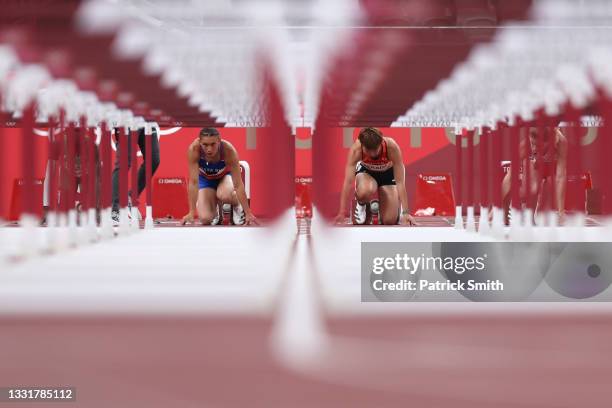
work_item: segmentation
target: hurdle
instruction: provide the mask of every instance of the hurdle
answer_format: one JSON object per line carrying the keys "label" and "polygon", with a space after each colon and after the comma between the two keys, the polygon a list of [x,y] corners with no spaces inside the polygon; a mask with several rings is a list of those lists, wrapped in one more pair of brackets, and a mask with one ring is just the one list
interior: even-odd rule
{"label": "hurdle", "polygon": [[[93,243],[101,239],[116,236],[110,221],[112,155],[109,123],[127,129],[146,124],[141,117],[135,117],[130,110],[119,110],[113,103],[101,103],[92,92],[79,91],[71,80],[54,80],[42,66],[25,64],[16,68],[10,81],[0,91],[0,95],[10,114],[17,118],[21,127],[22,149],[17,153],[21,162],[23,177],[17,180],[11,200],[11,212],[15,212],[21,226],[18,249],[9,258],[13,261],[21,261],[38,256],[51,254]],[[38,157],[39,142],[36,137],[48,137],[44,179],[37,179],[32,159]],[[39,228],[44,205],[46,212],[46,228]],[[132,221],[130,230],[134,231],[140,227],[137,221]],[[126,223],[118,229],[125,234],[130,224]],[[1,144],[7,143],[1,134]],[[44,130],[35,127],[42,125]]]}

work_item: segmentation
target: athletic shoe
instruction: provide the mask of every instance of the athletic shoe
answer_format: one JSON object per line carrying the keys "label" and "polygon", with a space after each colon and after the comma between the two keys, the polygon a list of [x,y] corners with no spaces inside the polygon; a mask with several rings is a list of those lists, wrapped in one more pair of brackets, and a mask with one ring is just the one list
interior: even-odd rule
{"label": "athletic shoe", "polygon": [[40,226],[46,226],[47,224],[47,216],[49,211],[49,207],[47,206],[43,206],[43,214],[41,219],[40,220]]}
{"label": "athletic shoe", "polygon": [[234,225],[242,225],[244,224],[246,220],[245,213],[241,205],[239,204],[234,206],[233,205],[232,214],[232,220]]}
{"label": "athletic shoe", "polygon": [[[128,197],[128,219],[132,220],[132,204],[131,197]],[[136,208],[136,212],[138,221],[142,221],[142,215],[139,210],[139,208]]]}
{"label": "athletic shoe", "polygon": [[216,208],[217,212],[215,218],[212,220],[211,225],[213,226],[218,225],[220,224],[222,220],[221,219],[221,215],[219,210],[219,206],[217,204]]}
{"label": "athletic shoe", "polygon": [[356,202],[355,207],[353,218],[354,223],[359,225],[363,225],[365,223],[366,219],[366,205],[358,202]]}
{"label": "athletic shoe", "polygon": [[111,215],[111,219],[114,227],[118,227],[120,224],[120,214],[118,210],[112,210]]}
{"label": "athletic shoe", "polygon": [[128,210],[127,215],[128,213],[128,218],[131,219],[132,209],[132,203],[131,198],[132,197],[128,196],[127,208]]}

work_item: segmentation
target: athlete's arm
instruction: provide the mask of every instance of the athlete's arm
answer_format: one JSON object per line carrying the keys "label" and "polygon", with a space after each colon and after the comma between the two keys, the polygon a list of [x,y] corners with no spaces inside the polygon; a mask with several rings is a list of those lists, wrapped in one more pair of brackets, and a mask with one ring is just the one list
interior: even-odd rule
{"label": "athlete's arm", "polygon": [[199,163],[198,164],[199,156],[197,148],[196,150],[197,144],[196,140],[188,147],[187,158],[189,173],[188,196],[189,210],[188,214],[183,217],[182,222],[183,225],[193,222],[196,209],[196,206],[198,195]]}
{"label": "athlete's arm", "polygon": [[346,205],[355,181],[355,169],[357,164],[360,159],[361,145],[359,141],[355,141],[349,152],[347,159],[345,170],[345,175],[341,192],[339,210],[337,215],[334,220],[335,223],[342,223],[345,221],[347,214],[347,207]]}
{"label": "athlete's arm", "polygon": [[405,168],[401,151],[396,142],[392,139],[386,139],[388,148],[388,157],[393,163],[393,167],[394,177],[402,209],[401,208],[400,224],[405,225],[415,225],[414,219],[410,216],[409,209],[408,198],[405,183]]}
{"label": "athlete's arm", "polygon": [[565,213],[565,199],[567,176],[567,163],[568,143],[564,134],[558,129],[556,129],[556,142],[557,160],[555,181],[556,201],[558,212],[561,217],[563,217]]}
{"label": "athlete's arm", "polygon": [[237,198],[245,213],[246,224],[257,224],[257,221],[250,208],[243,181],[242,181],[240,164],[237,152],[233,146],[228,142],[224,141],[226,149],[225,161],[230,170],[233,183]]}

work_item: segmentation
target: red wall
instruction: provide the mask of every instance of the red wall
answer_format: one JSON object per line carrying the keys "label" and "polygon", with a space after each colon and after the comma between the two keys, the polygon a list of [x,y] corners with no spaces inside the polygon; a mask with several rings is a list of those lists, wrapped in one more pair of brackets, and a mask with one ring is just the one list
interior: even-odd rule
{"label": "red wall", "polygon": [[[23,161],[21,129],[17,128],[0,128],[0,217],[8,218],[12,190],[14,180],[23,177],[22,165]],[[35,178],[43,178],[45,174],[47,151],[47,137],[37,137],[35,141],[36,154],[33,158],[30,151],[27,157],[27,164],[35,166]]]}
{"label": "red wall", "polygon": [[[454,147],[447,138],[444,129],[421,129],[421,147],[410,146],[410,129],[402,128],[387,128],[382,130],[385,135],[394,138],[400,146],[406,165],[406,182],[410,203],[414,202],[416,175],[422,172],[446,172],[455,174],[455,152]],[[0,215],[8,216],[13,181],[22,176],[21,129],[3,128],[0,132],[2,139],[0,154]],[[265,162],[264,155],[257,155],[257,149],[247,149],[246,140],[246,128],[220,128],[220,134],[237,148],[241,159],[249,162],[251,169],[251,188],[252,206],[255,213],[261,212],[257,198],[265,183],[274,183],[274,172],[283,170],[274,168],[274,163]],[[199,128],[182,128],[175,134],[160,136],[161,163],[155,177],[187,177],[186,148],[197,136]],[[339,196],[348,149],[343,146],[343,128],[336,128],[330,134],[333,139],[326,159],[331,162],[329,177],[333,186],[337,186],[332,193],[334,201]],[[591,163],[597,163],[600,140],[596,140],[582,149],[584,167],[593,173],[594,187],[600,184],[601,177]],[[312,150],[300,147],[296,152],[295,176],[309,178],[312,174]],[[36,176],[42,178],[45,172],[47,144],[47,137],[37,137],[36,142],[37,150],[36,157],[27,157],[28,162],[35,166]],[[299,128],[296,136],[306,147],[311,136],[310,128]],[[475,187],[475,198],[479,198],[479,183]],[[353,130],[353,140],[358,136],[359,128]],[[476,175],[481,174],[476,160]],[[258,129],[261,135],[265,134],[265,129]]]}

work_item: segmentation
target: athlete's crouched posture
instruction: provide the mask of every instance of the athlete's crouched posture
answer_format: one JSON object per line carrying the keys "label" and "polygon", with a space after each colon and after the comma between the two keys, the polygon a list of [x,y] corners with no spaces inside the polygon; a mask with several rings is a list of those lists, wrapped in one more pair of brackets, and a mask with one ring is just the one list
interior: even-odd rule
{"label": "athlete's crouched posture", "polygon": [[189,213],[182,218],[182,225],[193,222],[196,209],[201,223],[205,225],[215,225],[219,223],[220,217],[218,209],[218,201],[224,204],[230,204],[234,207],[232,217],[234,225],[257,224],[257,220],[250,209],[241,175],[238,155],[236,150],[228,141],[222,140],[216,128],[205,128],[200,131],[198,138],[188,148],[188,160],[190,179],[188,190]]}

